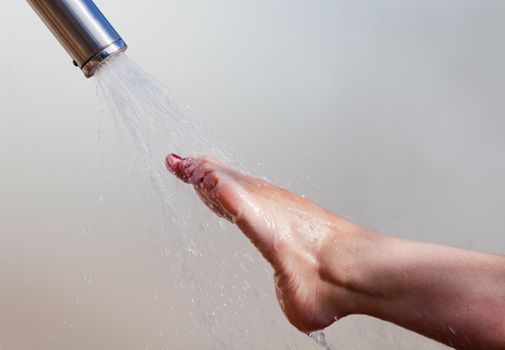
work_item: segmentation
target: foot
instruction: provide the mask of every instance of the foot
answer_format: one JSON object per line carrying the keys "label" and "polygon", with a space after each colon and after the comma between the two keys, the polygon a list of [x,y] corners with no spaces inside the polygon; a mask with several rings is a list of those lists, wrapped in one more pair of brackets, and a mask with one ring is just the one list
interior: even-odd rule
{"label": "foot", "polygon": [[[351,313],[348,305],[344,305],[347,297],[346,289],[338,285],[345,285],[344,278],[330,276],[325,273],[325,241],[343,238],[353,230],[353,225],[309,201],[284,189],[273,186],[264,181],[243,174],[222,163],[207,157],[196,157],[184,158],[171,154],[166,159],[167,168],[181,180],[194,186],[195,190],[206,205],[217,214],[236,224],[271,264],[275,271],[276,291],[280,306],[291,323],[300,330],[307,333],[327,327],[337,319]],[[332,264],[336,259],[330,259]]]}

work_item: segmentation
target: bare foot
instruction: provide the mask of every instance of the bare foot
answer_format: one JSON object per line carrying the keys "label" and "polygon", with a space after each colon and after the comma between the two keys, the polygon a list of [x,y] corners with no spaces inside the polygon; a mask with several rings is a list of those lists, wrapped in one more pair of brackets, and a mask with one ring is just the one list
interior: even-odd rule
{"label": "bare foot", "polygon": [[275,271],[275,280],[277,296],[281,307],[290,322],[301,331],[309,332],[325,328],[339,318],[351,313],[352,305],[348,304],[348,293],[345,287],[345,278],[330,276],[325,273],[324,242],[328,239],[344,238],[356,228],[351,224],[309,201],[284,189],[273,186],[264,181],[250,177],[208,157],[192,157],[183,159],[171,153],[166,159],[167,168],[183,181],[192,185],[205,204],[217,214],[236,224],[271,264]]}

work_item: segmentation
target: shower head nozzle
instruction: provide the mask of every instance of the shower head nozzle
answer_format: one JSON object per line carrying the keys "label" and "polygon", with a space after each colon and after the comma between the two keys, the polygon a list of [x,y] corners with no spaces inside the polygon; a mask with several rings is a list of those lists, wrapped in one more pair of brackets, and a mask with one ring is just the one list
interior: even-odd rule
{"label": "shower head nozzle", "polygon": [[27,0],[28,2],[37,13],[72,58],[75,65],[79,67],[88,79],[93,76],[98,66],[110,57],[127,49],[127,45],[101,12],[93,2],[92,0]]}

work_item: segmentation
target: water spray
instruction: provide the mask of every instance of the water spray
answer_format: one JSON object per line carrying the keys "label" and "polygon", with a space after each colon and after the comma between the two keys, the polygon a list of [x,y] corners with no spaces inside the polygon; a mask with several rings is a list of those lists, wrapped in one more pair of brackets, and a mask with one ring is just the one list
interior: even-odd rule
{"label": "water spray", "polygon": [[87,78],[93,77],[95,71],[99,65],[112,56],[127,49],[127,45],[92,0],[27,0],[40,17],[72,58],[75,66],[79,67]]}

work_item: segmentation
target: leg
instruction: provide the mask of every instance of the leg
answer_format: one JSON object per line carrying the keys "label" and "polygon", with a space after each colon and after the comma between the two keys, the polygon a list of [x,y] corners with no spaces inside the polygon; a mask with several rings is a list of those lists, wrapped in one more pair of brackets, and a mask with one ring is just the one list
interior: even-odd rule
{"label": "leg", "polygon": [[282,189],[238,172],[228,166],[206,157],[186,158],[170,155],[166,159],[168,169],[182,180],[192,185],[203,200],[212,210],[236,224],[274,267],[278,300],[289,321],[301,331],[308,332],[324,328],[340,318],[352,314],[366,314],[392,322],[452,346],[475,349],[505,349],[505,257],[476,253],[452,248],[409,241],[381,235],[362,228],[339,217],[307,200]]}

